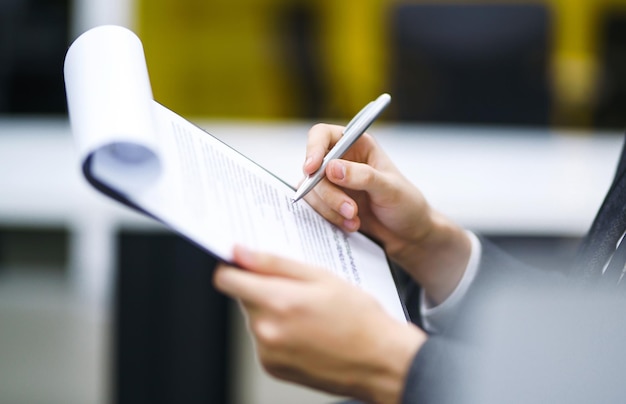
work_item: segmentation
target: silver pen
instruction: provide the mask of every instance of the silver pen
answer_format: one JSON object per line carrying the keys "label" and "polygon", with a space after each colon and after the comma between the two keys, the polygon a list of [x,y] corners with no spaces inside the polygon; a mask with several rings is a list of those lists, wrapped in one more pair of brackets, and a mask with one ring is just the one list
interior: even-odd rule
{"label": "silver pen", "polygon": [[367,104],[348,124],[345,128],[343,135],[331,150],[327,154],[323,159],[322,163],[318,170],[307,177],[297,190],[292,203],[294,203],[301,199],[319,183],[324,178],[326,166],[331,160],[341,158],[354,143],[369,127],[388,105],[391,99],[390,94],[384,93],[375,100]]}

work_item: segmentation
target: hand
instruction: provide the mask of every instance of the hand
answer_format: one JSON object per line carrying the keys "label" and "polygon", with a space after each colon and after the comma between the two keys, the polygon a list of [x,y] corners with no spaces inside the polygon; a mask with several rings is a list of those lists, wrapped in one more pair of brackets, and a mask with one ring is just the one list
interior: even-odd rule
{"label": "hand", "polygon": [[234,262],[245,270],[223,264],[218,267],[214,275],[214,282],[217,289],[239,300],[247,316],[249,328],[253,336],[260,361],[266,370],[275,377],[332,393],[352,397],[374,403],[396,403],[400,400],[407,371],[416,352],[426,340],[426,334],[413,325],[399,322],[387,314],[373,297],[325,270],[308,266],[294,261],[267,254],[251,252],[239,247],[234,249]]}
{"label": "hand", "polygon": [[[471,243],[463,229],[453,223],[431,208],[419,190],[403,176],[370,135],[364,134],[348,151],[341,160],[330,161],[326,169],[326,177],[304,199],[328,220],[347,231],[360,230],[382,243],[387,254],[413,277],[424,289],[431,301],[436,304],[444,300],[455,288],[462,276],[471,252]],[[307,146],[307,157],[303,168],[304,174],[309,175],[318,169],[326,152],[335,144],[342,135],[343,127],[323,124],[318,124],[309,131]]]}

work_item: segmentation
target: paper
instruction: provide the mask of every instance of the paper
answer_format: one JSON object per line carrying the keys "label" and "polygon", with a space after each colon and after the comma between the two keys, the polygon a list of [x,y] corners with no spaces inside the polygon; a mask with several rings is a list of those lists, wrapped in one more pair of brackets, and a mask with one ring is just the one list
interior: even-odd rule
{"label": "paper", "polygon": [[275,253],[325,268],[374,295],[391,315],[401,320],[406,319],[384,251],[361,233],[347,234],[329,223],[304,201],[292,204],[295,189],[208,133],[153,100],[141,42],[131,31],[121,27],[103,25],[80,36],[69,49],[65,64],[65,76],[71,125],[78,144],[86,176],[95,185],[117,199],[134,205],[223,260],[231,261],[233,245],[240,244],[253,249]]}

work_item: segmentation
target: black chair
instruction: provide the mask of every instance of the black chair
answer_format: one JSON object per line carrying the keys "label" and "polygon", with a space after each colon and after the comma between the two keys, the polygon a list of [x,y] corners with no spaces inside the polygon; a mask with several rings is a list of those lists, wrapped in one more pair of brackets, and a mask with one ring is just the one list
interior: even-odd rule
{"label": "black chair", "polygon": [[0,112],[6,112],[9,108],[9,101],[10,81],[12,73],[14,69],[14,49],[15,47],[13,38],[20,33],[16,21],[22,10],[22,3],[15,0],[11,1],[4,1],[0,2]]}
{"label": "black chair", "polygon": [[412,4],[399,4],[391,12],[391,40],[392,58],[391,77],[394,99],[395,117],[400,120],[429,122],[544,126],[549,123],[551,99],[550,95],[548,69],[550,46],[550,12],[543,5],[507,4]]}
{"label": "black chair", "polygon": [[71,0],[41,1],[17,0],[0,0],[0,113],[21,114],[63,114],[67,112],[63,78],[63,61],[69,42]]}
{"label": "black chair", "polygon": [[597,103],[594,113],[594,125],[599,128],[623,130],[626,124],[626,10],[620,9],[618,10],[607,10],[602,21],[599,35],[600,41],[600,62],[602,79],[599,87]]}
{"label": "black chair", "polygon": [[111,402],[118,404],[169,404],[174,403],[201,404],[230,403],[230,330],[229,300],[212,286],[212,274],[216,260],[179,236],[167,233],[161,234],[124,231],[119,235],[118,264],[115,288],[115,311],[113,339],[114,363],[112,368],[113,381]]}

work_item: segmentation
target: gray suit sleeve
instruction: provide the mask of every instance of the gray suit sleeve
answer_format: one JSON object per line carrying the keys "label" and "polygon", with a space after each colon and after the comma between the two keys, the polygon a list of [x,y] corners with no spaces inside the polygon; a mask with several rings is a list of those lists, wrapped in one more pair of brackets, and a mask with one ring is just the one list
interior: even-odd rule
{"label": "gray suit sleeve", "polygon": [[486,296],[493,296],[502,291],[516,291],[516,295],[523,295],[523,291],[537,289],[537,285],[543,285],[538,289],[547,290],[566,281],[564,276],[530,267],[512,257],[482,237],[481,241],[483,249],[479,272],[459,307],[454,319],[447,328],[437,335],[432,335],[413,359],[405,383],[402,403],[465,403],[472,402],[475,379],[467,376],[473,374],[474,365],[485,362],[484,352],[481,348],[481,341],[484,336],[476,327],[484,322],[486,313],[491,313],[486,304]]}

